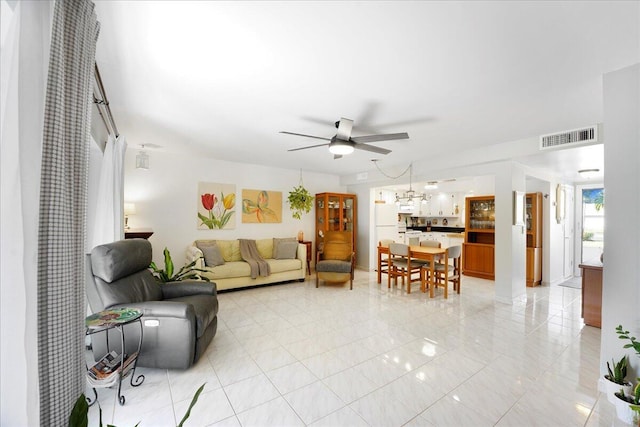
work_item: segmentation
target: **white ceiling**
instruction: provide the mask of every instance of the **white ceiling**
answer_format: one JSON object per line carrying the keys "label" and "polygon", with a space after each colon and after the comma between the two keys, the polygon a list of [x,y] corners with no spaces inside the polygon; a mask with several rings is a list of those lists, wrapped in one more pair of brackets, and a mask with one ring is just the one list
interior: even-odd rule
{"label": "white ceiling", "polygon": [[[97,49],[97,60],[118,126],[132,148],[153,143],[168,151],[187,151],[213,158],[344,175],[374,169],[370,159],[382,157],[362,150],[335,161],[325,147],[287,153],[288,149],[321,143],[313,139],[280,134],[282,130],[326,137],[336,134],[332,123],[342,117],[355,120],[353,134],[409,132],[410,140],[374,143],[394,151],[383,158],[386,165],[403,165],[427,157],[433,150],[454,152],[576,128],[602,122],[602,74],[640,62],[640,2],[600,2],[319,2],[95,1],[101,28]],[[561,174],[597,163],[603,167],[602,156],[592,149],[582,154],[560,156],[555,152],[517,160]]]}

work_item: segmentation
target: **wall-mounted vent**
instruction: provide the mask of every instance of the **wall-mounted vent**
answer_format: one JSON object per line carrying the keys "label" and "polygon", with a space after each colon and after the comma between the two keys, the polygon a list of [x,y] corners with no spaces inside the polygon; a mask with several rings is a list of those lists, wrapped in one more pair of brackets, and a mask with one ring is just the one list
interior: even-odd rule
{"label": "wall-mounted vent", "polygon": [[559,148],[566,148],[569,146],[575,146],[596,143],[598,142],[598,125],[558,133],[543,135],[540,138],[540,150],[554,149]]}

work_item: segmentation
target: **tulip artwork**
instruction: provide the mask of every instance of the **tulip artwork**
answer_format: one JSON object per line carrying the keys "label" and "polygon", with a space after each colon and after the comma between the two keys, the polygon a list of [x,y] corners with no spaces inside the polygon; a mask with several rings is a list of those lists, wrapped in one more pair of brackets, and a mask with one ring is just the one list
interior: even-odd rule
{"label": "tulip artwork", "polygon": [[201,183],[198,186],[198,229],[226,229],[235,228],[235,185],[229,184]]}

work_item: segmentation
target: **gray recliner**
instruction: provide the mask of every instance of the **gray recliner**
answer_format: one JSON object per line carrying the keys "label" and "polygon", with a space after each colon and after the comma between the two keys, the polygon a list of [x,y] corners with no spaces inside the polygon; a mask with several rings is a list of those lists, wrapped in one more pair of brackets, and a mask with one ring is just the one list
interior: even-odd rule
{"label": "gray recliner", "polygon": [[[98,246],[93,249],[87,263],[88,278],[87,283],[87,296],[91,310],[95,313],[109,308],[126,307],[136,308],[142,311],[143,339],[137,366],[159,368],[187,368],[197,361],[204,352],[216,333],[218,305],[216,284],[211,282],[184,281],[159,284],[148,268],[152,260],[152,245],[145,239],[129,239]],[[125,342],[126,352],[134,352],[138,345],[140,326],[136,323],[125,326]],[[99,357],[106,353],[106,333],[91,334],[94,356]],[[120,351],[120,335],[116,330],[109,330],[110,348]]]}

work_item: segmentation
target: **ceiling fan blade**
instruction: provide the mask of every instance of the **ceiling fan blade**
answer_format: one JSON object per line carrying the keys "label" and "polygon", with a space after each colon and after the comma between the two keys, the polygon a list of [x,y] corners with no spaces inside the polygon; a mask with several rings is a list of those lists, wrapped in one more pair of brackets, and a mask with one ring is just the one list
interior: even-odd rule
{"label": "ceiling fan blade", "polygon": [[353,120],[344,118],[340,118],[339,125],[337,131],[336,138],[346,141],[350,140],[353,124]]}
{"label": "ceiling fan blade", "polygon": [[337,159],[339,159],[343,157],[343,155],[337,154],[334,155],[334,160]]}
{"label": "ceiling fan blade", "polygon": [[309,146],[297,148],[286,150],[289,151],[295,151],[304,150],[306,149],[319,147],[323,146],[327,146],[330,144],[328,143],[326,144],[321,144]]}
{"label": "ceiling fan blade", "polygon": [[379,147],[369,145],[365,144],[356,143],[354,146],[355,150],[356,149],[373,152],[380,154],[388,154],[392,151],[390,150]]}
{"label": "ceiling fan blade", "polygon": [[280,133],[285,134],[297,136],[319,139],[329,141],[331,141],[331,138],[320,137],[316,136],[309,135],[297,133],[285,131],[280,131]]}
{"label": "ceiling fan blade", "polygon": [[350,140],[359,144],[363,143],[367,143],[381,141],[394,140],[407,139],[409,138],[408,133],[404,132],[402,133],[386,134],[352,137]]}

